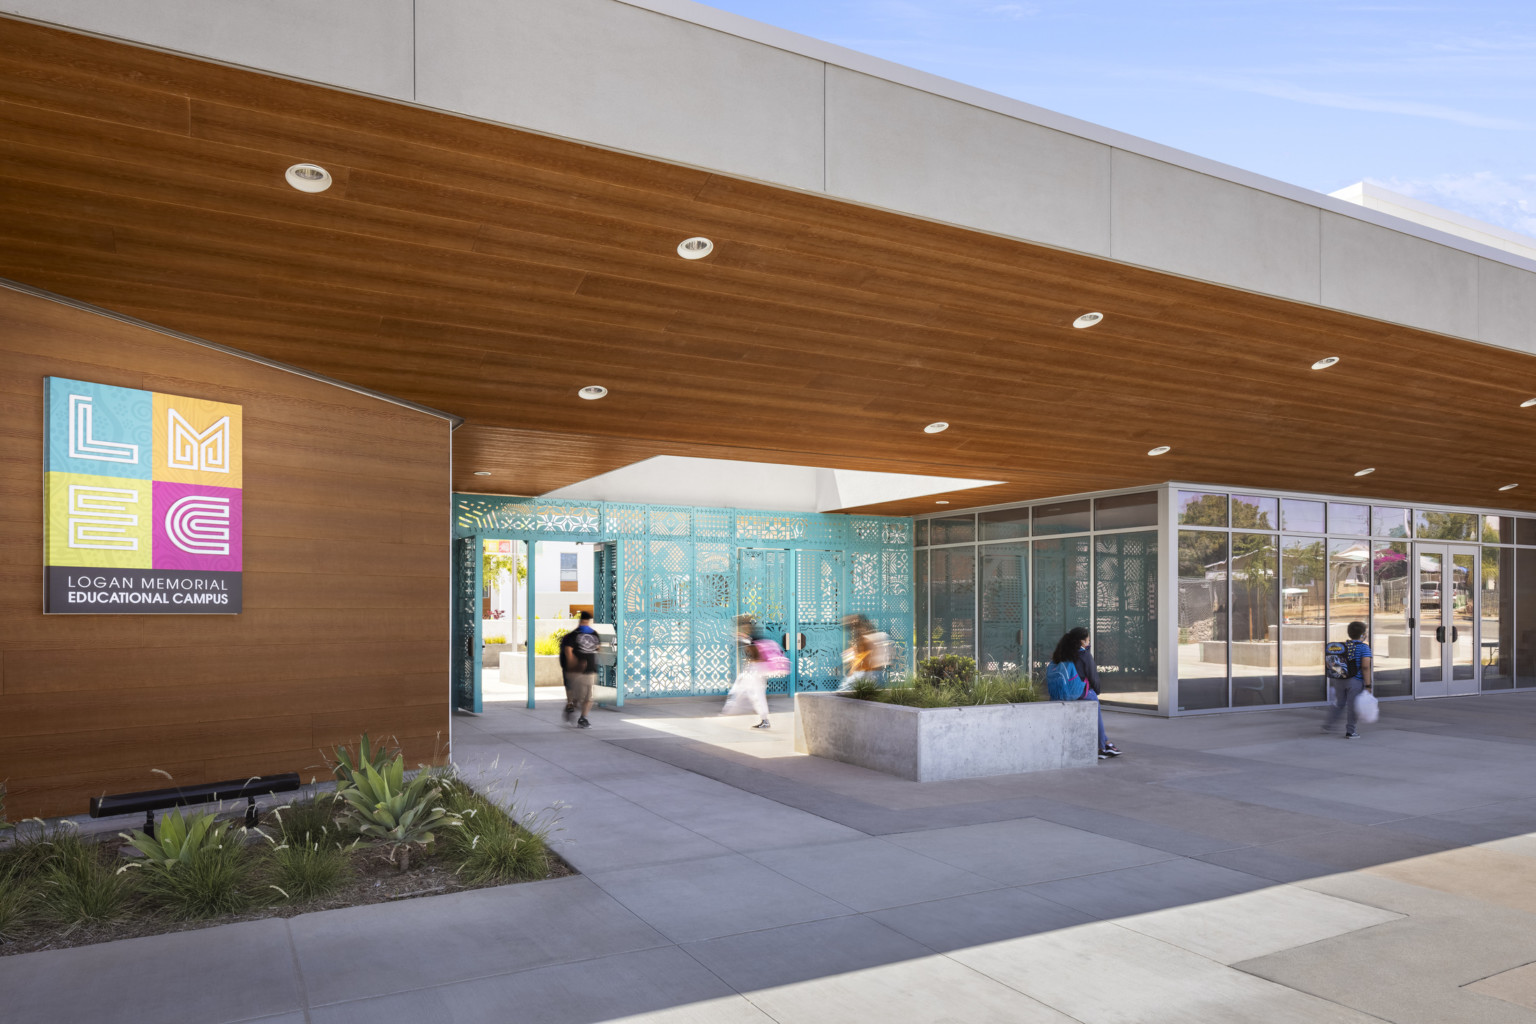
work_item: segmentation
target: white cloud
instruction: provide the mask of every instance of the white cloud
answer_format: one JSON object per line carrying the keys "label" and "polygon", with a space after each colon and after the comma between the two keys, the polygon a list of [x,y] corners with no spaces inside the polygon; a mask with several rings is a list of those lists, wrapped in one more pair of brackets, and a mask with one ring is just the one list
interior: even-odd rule
{"label": "white cloud", "polygon": [[1443,175],[1424,179],[1369,179],[1374,183],[1403,194],[1438,205],[1510,230],[1536,237],[1536,174],[1509,176],[1487,171]]}

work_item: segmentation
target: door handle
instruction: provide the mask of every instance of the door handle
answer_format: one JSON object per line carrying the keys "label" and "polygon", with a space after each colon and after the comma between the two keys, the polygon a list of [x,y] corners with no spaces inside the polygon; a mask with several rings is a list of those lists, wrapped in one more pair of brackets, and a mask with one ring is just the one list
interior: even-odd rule
{"label": "door handle", "polygon": [[785,651],[789,650],[790,647],[788,637],[788,632],[781,635],[781,649]]}
{"label": "door handle", "polygon": [[1021,629],[1016,632],[1016,644],[1022,647],[1023,639],[1023,635],[1024,631]]}
{"label": "door handle", "polygon": [[1459,636],[1459,632],[1457,627],[1453,625],[1451,628],[1451,640],[1453,643],[1458,641]]}
{"label": "door handle", "polygon": [[1407,619],[1407,627],[1410,629],[1416,628],[1416,618],[1410,615]]}
{"label": "door handle", "polygon": [[797,634],[797,650],[804,650],[806,643],[805,633],[801,632]]}
{"label": "door handle", "polygon": [[1442,625],[1436,628],[1436,641],[1442,644],[1446,642],[1446,627]]}

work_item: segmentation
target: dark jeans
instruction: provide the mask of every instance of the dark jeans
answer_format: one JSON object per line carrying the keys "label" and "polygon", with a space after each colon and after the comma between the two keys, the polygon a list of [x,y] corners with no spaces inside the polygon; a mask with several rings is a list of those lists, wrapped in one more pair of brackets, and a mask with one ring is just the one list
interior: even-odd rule
{"label": "dark jeans", "polygon": [[[1097,709],[1098,722],[1099,746],[1101,750],[1108,746],[1108,742],[1104,727],[1102,706]],[[1098,696],[1091,688],[1085,687],[1084,694],[1081,699],[1095,701],[1097,704]]]}
{"label": "dark jeans", "polygon": [[1334,705],[1330,708],[1325,724],[1325,728],[1332,729],[1341,714],[1346,712],[1346,731],[1351,732],[1355,731],[1357,722],[1355,701],[1364,688],[1363,677],[1356,677],[1348,680],[1335,680],[1331,682],[1334,699]]}

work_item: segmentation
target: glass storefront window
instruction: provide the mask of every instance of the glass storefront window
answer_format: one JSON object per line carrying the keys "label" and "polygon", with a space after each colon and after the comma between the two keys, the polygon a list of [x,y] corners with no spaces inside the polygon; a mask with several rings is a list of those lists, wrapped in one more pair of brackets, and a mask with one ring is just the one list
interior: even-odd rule
{"label": "glass storefront window", "polygon": [[1228,534],[1224,532],[1181,530],[1178,535],[1178,614],[1179,618],[1177,707],[1181,711],[1228,707]]}
{"label": "glass storefront window", "polygon": [[1289,532],[1321,533],[1325,531],[1325,502],[1286,498],[1281,501],[1281,530]]}
{"label": "glass storefront window", "polygon": [[1331,533],[1349,535],[1370,536],[1370,510],[1368,506],[1342,503],[1329,503],[1328,513]]}
{"label": "glass storefront window", "polygon": [[1278,528],[1278,499],[1272,497],[1232,495],[1232,525],[1234,529],[1257,529],[1274,530]]}
{"label": "glass storefront window", "polygon": [[914,643],[913,648],[919,658],[930,657],[929,603],[930,597],[929,551],[923,550],[914,553],[914,576],[915,592],[914,615]]}
{"label": "glass storefront window", "polygon": [[1008,673],[1027,671],[1026,659],[1028,631],[1029,546],[1026,542],[983,545],[979,548],[981,571],[980,605],[981,611],[979,670],[985,672]]}
{"label": "glass storefront window", "polygon": [[1101,699],[1108,704],[1154,710],[1158,705],[1158,548],[1156,531],[1146,531],[1095,537],[1094,596],[1095,607],[1093,652],[1102,685]]}
{"label": "glass storefront window", "polygon": [[1086,499],[1034,507],[1034,532],[1036,536],[1067,533],[1086,532],[1090,530],[1090,514],[1091,502]]}
{"label": "glass storefront window", "polygon": [[975,655],[974,638],[976,589],[976,547],[930,550],[930,571],[932,582],[930,605],[929,647],[931,656],[956,655],[971,657]]}
{"label": "glass storefront window", "polygon": [[1120,495],[1097,499],[1094,503],[1094,530],[1111,530],[1138,527],[1156,527],[1158,517],[1158,492],[1150,491],[1133,494]]}
{"label": "glass storefront window", "polygon": [[1481,538],[1483,543],[1498,544],[1496,543],[1513,544],[1515,539],[1515,517],[1487,515],[1483,517],[1483,524]]}
{"label": "glass storefront window", "polygon": [[914,544],[918,547],[923,547],[928,545],[929,531],[927,520],[917,520],[915,525],[914,538]]}
{"label": "glass storefront window", "polygon": [[1043,673],[1057,642],[1067,630],[1079,626],[1089,627],[1092,608],[1090,598],[1090,540],[1086,537],[1033,541],[1034,577],[1031,598],[1033,629],[1033,660],[1035,673]]}
{"label": "glass storefront window", "polygon": [[976,540],[975,514],[966,514],[938,519],[930,520],[930,544],[937,545],[955,543],[972,542]]}
{"label": "glass storefront window", "polygon": [[[1410,589],[1416,577],[1410,562],[1410,545],[1404,542],[1390,543],[1377,542],[1372,545],[1372,574],[1370,631],[1368,640],[1372,650],[1373,691],[1378,698],[1410,695],[1413,640],[1407,617],[1412,614]],[[1439,654],[1432,633],[1420,640],[1420,656],[1424,659],[1438,658]]]}
{"label": "glass storefront window", "polygon": [[1226,494],[1190,491],[1179,491],[1177,497],[1178,525],[1220,527],[1227,526],[1228,503]]}
{"label": "glass storefront window", "polygon": [[1420,539],[1467,541],[1478,541],[1478,516],[1474,514],[1418,510],[1415,516],[1416,536]]}
{"label": "glass storefront window", "polygon": [[1516,519],[1515,542],[1521,545],[1536,545],[1536,520],[1524,518]]}
{"label": "glass storefront window", "polygon": [[1321,537],[1285,537],[1281,543],[1281,619],[1280,632],[1282,668],[1281,703],[1308,703],[1326,700],[1326,678],[1321,668],[1327,616],[1326,612],[1329,574],[1325,559],[1325,543]]}
{"label": "glass storefront window", "polygon": [[1516,551],[1510,548],[1484,547],[1482,553],[1480,606],[1481,610],[1479,657],[1482,690],[1510,689],[1514,682],[1515,624],[1513,580]]}
{"label": "glass storefront window", "polygon": [[1409,512],[1408,508],[1378,506],[1372,506],[1372,528],[1371,532],[1373,536],[1393,538],[1405,538],[1410,536],[1409,527]]}
{"label": "glass storefront window", "polygon": [[1030,509],[1026,507],[987,511],[979,514],[980,540],[1003,540],[1028,537],[1030,532]]}
{"label": "glass storefront window", "polygon": [[1364,540],[1335,540],[1329,541],[1328,569],[1329,611],[1326,641],[1343,641],[1348,639],[1347,627],[1353,620],[1371,624],[1371,544]]}
{"label": "glass storefront window", "polygon": [[[1231,572],[1231,615],[1232,703],[1233,707],[1275,704],[1279,703],[1279,586],[1278,550],[1274,534],[1234,533],[1232,537]],[[1238,501],[1234,497],[1234,517]]]}
{"label": "glass storefront window", "polygon": [[1527,549],[1516,551],[1514,588],[1515,592],[1516,686],[1522,688],[1536,687],[1536,550]]}

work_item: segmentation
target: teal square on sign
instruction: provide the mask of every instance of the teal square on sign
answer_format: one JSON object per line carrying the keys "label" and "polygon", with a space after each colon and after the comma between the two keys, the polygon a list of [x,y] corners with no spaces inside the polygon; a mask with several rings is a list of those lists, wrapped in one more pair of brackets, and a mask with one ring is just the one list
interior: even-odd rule
{"label": "teal square on sign", "polygon": [[47,471],[150,480],[153,463],[153,397],[151,392],[49,376],[46,394],[46,416],[48,428]]}

